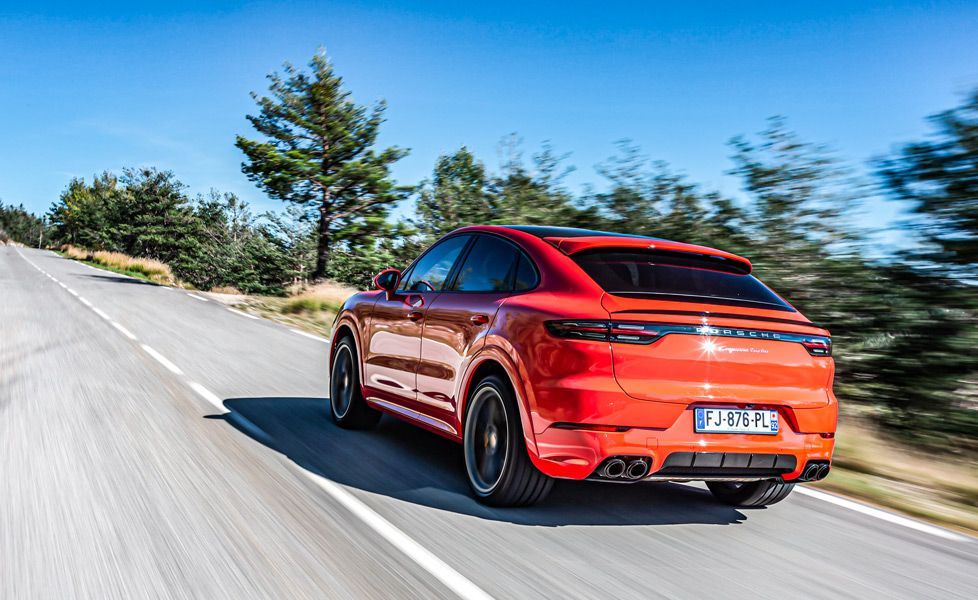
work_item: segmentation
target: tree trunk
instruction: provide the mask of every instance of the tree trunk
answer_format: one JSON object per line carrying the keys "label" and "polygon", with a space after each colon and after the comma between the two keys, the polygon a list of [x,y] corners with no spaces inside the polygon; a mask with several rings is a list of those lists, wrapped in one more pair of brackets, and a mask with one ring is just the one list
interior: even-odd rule
{"label": "tree trunk", "polygon": [[313,281],[325,278],[329,258],[331,238],[329,227],[330,223],[326,216],[325,211],[320,210],[319,233],[318,237],[316,266],[312,276]]}

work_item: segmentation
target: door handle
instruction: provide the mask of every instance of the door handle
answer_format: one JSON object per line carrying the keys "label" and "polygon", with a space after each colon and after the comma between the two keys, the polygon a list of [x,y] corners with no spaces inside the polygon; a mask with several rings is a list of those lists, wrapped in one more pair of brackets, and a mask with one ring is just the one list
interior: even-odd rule
{"label": "door handle", "polygon": [[406,315],[409,320],[417,322],[423,319],[424,313],[421,311],[411,311]]}
{"label": "door handle", "polygon": [[476,314],[471,316],[469,321],[476,325],[483,325],[487,324],[489,320],[488,316],[480,314]]}

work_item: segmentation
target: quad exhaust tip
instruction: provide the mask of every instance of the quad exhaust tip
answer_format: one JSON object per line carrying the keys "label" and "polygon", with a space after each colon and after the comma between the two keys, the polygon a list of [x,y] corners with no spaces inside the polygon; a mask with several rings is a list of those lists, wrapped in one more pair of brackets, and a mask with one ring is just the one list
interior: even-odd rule
{"label": "quad exhaust tip", "polygon": [[597,473],[602,479],[621,479],[633,481],[639,480],[647,474],[650,469],[648,459],[642,458],[616,457],[608,460],[601,466]]}
{"label": "quad exhaust tip", "polygon": [[638,459],[630,462],[626,471],[625,475],[628,479],[635,480],[639,479],[645,475],[648,470],[648,465],[644,460]]}
{"label": "quad exhaust tip", "polygon": [[601,471],[601,476],[612,479],[616,479],[622,476],[626,471],[626,463],[620,459],[614,459],[607,462]]}
{"label": "quad exhaust tip", "polygon": [[802,474],[798,479],[799,481],[806,482],[818,481],[824,479],[828,474],[830,470],[830,463],[820,461],[810,463],[806,466]]}

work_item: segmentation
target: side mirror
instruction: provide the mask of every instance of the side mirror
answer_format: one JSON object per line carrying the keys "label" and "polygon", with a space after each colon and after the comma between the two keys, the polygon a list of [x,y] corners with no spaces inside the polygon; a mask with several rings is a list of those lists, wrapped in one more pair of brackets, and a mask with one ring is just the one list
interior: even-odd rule
{"label": "side mirror", "polygon": [[388,293],[393,293],[397,288],[400,281],[401,273],[398,269],[390,268],[382,271],[375,276],[373,281],[376,288],[380,290],[384,290]]}

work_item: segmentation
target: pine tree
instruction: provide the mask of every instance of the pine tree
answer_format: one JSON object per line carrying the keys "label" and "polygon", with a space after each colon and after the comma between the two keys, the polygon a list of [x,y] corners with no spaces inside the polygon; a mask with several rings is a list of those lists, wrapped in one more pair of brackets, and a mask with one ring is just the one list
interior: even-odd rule
{"label": "pine tree", "polygon": [[438,156],[431,179],[421,185],[416,207],[417,217],[414,224],[423,235],[430,240],[462,226],[487,223],[493,220],[495,209],[488,185],[489,181],[485,167],[467,148],[463,147],[453,154]]}
{"label": "pine tree", "polygon": [[251,140],[239,135],[235,143],[245,154],[242,171],[271,197],[299,205],[316,214],[318,219],[317,255],[313,278],[322,278],[326,274],[331,250],[337,242],[355,236],[362,238],[383,229],[389,207],[407,193],[409,189],[396,186],[390,175],[391,165],[407,154],[406,150],[394,146],[377,152],[374,148],[385,109],[383,101],[369,110],[355,103],[324,52],[319,52],[311,60],[308,74],[287,63],[283,72],[269,75],[271,97],[252,94],[259,107],[259,114],[247,118],[264,140]]}

